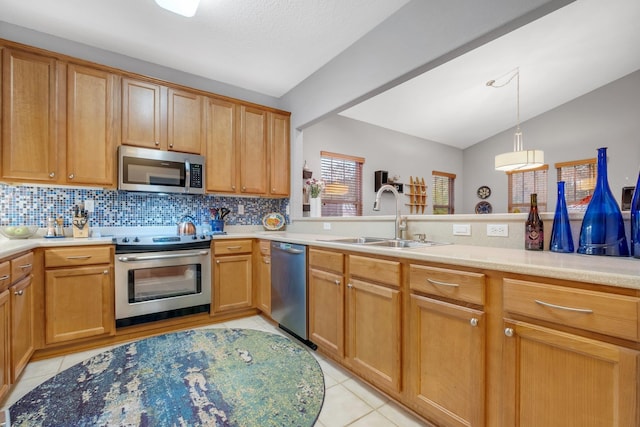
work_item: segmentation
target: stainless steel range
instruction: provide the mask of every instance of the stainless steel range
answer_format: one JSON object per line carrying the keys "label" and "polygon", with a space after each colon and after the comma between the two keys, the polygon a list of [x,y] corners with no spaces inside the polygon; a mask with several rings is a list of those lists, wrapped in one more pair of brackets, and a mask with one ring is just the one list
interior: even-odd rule
{"label": "stainless steel range", "polygon": [[211,301],[211,269],[210,236],[200,235],[182,235],[180,236],[131,236],[114,238],[115,248],[115,300],[116,326],[121,327],[196,313],[209,312]]}

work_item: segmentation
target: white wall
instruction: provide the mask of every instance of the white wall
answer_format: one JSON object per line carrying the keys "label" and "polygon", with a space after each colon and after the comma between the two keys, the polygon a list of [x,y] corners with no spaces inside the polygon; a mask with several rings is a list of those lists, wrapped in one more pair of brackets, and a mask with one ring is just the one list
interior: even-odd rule
{"label": "white wall", "polygon": [[[597,148],[608,147],[608,176],[611,189],[620,204],[622,187],[635,186],[640,168],[640,70],[525,122],[521,126],[524,136],[524,147],[530,149],[543,149],[545,156],[545,163],[549,165],[548,182],[548,211],[555,211],[557,177],[554,163],[597,157]],[[488,201],[492,204],[494,213],[507,213],[507,175],[493,169],[495,155],[513,149],[513,128],[464,150],[464,172],[461,209],[456,213],[472,213],[477,202],[476,191],[480,185],[489,185],[493,191]]]}
{"label": "white wall", "polygon": [[[374,172],[378,170],[387,170],[390,176],[399,175],[401,183],[407,183],[410,176],[424,177],[425,181],[428,186],[427,213],[432,213],[431,176],[433,170],[457,174],[455,193],[462,191],[463,157],[462,150],[434,142],[411,136],[340,116],[333,116],[304,130],[303,156],[316,179],[321,177],[320,151],[327,151],[366,158],[363,168],[363,216],[376,215],[395,214],[395,199],[392,193],[386,192],[382,195],[380,211],[376,212],[372,209],[375,198],[374,183]],[[409,214],[409,207],[404,205],[409,201],[409,196],[401,195],[401,213]],[[292,217],[300,217],[300,206],[293,205]],[[302,170],[292,171],[293,178],[302,181]]]}

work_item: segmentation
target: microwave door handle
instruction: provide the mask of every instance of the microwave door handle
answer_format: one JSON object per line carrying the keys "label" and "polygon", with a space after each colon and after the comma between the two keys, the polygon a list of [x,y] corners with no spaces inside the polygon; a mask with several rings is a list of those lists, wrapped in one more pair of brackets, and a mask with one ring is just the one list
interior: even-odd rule
{"label": "microwave door handle", "polygon": [[185,159],[185,192],[188,193],[190,192],[191,174],[191,165],[189,161]]}

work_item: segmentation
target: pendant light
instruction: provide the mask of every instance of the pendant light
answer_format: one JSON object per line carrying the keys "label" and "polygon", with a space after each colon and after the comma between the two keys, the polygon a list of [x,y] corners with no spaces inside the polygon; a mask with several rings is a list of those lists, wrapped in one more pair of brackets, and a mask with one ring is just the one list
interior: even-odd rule
{"label": "pendant light", "polygon": [[500,88],[506,86],[515,78],[516,80],[516,89],[517,93],[516,102],[517,123],[514,138],[514,147],[512,152],[503,153],[495,156],[495,170],[503,171],[526,170],[536,168],[544,164],[544,154],[542,150],[524,150],[523,143],[523,136],[520,127],[520,90],[519,67],[509,73],[513,73],[504,84],[497,84],[495,80],[491,80],[486,83],[487,87]]}
{"label": "pendant light", "polygon": [[174,13],[187,17],[193,17],[195,14],[199,4],[199,0],[154,0],[158,5],[163,8]]}

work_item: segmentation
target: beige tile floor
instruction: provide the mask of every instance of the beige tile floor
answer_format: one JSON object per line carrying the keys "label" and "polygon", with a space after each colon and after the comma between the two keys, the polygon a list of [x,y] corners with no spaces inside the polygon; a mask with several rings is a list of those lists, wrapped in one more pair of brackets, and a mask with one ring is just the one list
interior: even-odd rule
{"label": "beige tile floor", "polygon": [[[318,361],[324,373],[326,391],[324,403],[316,427],[390,427],[399,426],[403,427],[428,426],[398,405],[335,363],[316,352],[312,352]],[[97,349],[60,357],[33,362],[28,365],[6,401],[3,411],[33,388],[65,369],[72,366],[109,348],[109,347]],[[257,329],[287,335],[260,316],[251,317],[208,326],[205,328],[220,327]]]}

